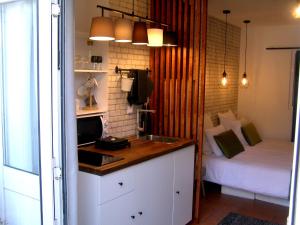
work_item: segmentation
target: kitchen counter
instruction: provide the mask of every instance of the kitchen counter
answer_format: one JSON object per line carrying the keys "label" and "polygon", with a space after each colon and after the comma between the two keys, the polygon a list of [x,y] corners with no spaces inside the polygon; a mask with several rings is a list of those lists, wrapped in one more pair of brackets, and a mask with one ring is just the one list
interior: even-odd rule
{"label": "kitchen counter", "polygon": [[137,139],[136,137],[130,137],[128,139],[132,146],[119,150],[108,150],[98,149],[93,145],[88,146],[80,147],[80,151],[81,150],[100,153],[120,157],[124,158],[122,160],[107,164],[99,167],[90,165],[89,164],[79,163],[79,170],[81,171],[98,175],[105,175],[118,170],[140,163],[172,152],[194,144],[193,140],[187,139],[180,139],[173,143],[165,143],[146,140]]}

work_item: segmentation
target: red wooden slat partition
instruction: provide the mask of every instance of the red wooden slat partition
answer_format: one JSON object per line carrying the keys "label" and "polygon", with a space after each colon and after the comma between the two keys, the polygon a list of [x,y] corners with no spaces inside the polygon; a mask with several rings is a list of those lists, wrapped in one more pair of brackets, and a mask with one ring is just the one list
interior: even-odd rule
{"label": "red wooden slat partition", "polygon": [[152,109],[156,109],[153,120],[153,130],[155,134],[187,138],[193,138],[198,152],[195,172],[196,174],[196,190],[195,195],[194,218],[199,219],[200,196],[201,152],[203,127],[205,79],[206,47],[207,5],[207,0],[151,0],[151,18],[171,25],[167,29],[177,31],[179,47],[173,47],[151,48],[150,55],[151,78],[154,84],[154,92],[151,98],[150,103]]}

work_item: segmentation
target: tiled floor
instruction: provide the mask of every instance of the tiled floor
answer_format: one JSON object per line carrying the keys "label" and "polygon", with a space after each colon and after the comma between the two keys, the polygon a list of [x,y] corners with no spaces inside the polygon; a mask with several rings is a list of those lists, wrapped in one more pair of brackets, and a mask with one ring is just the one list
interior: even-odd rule
{"label": "tiled floor", "polygon": [[201,215],[199,224],[195,223],[191,225],[216,225],[230,212],[235,212],[247,216],[255,217],[256,218],[270,221],[275,223],[285,225],[288,214],[288,208],[256,200],[249,200],[220,194],[220,190],[214,186],[210,186],[206,188],[207,192],[206,197],[201,200]]}

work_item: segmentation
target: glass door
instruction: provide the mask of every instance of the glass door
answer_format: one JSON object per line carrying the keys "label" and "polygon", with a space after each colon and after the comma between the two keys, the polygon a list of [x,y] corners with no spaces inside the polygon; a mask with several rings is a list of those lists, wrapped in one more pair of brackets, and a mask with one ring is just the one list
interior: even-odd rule
{"label": "glass door", "polygon": [[[53,131],[52,77],[54,73],[52,66],[52,26],[51,1],[39,0],[0,0],[0,110],[0,183],[0,224],[19,225],[27,225],[54,224],[55,217],[54,208],[54,191],[55,181],[53,173],[53,138]],[[58,110],[55,115],[59,114]]]}

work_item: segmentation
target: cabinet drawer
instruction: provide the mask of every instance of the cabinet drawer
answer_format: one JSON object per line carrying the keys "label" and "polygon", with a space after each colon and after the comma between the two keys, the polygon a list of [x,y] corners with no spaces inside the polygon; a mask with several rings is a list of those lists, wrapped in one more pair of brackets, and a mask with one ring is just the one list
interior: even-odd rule
{"label": "cabinet drawer", "polygon": [[100,193],[99,198],[99,204],[102,204],[134,190],[134,183],[133,168],[130,168],[130,167],[125,169],[103,176],[100,177],[99,182]]}

